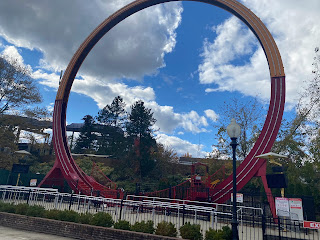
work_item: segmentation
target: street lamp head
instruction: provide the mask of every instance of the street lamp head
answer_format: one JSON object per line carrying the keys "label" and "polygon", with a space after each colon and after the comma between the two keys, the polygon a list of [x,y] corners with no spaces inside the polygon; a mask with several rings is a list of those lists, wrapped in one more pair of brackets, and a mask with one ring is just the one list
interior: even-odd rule
{"label": "street lamp head", "polygon": [[240,135],[241,131],[240,127],[236,122],[234,118],[230,121],[232,122],[227,126],[227,133],[231,139],[234,138],[238,138]]}

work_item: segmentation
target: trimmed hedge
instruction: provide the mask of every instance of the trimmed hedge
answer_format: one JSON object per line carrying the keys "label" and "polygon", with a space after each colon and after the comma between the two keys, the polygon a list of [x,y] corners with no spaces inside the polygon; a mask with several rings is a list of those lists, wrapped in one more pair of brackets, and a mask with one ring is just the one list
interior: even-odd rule
{"label": "trimmed hedge", "polygon": [[189,222],[186,223],[186,224],[180,227],[180,231],[181,237],[185,239],[196,240],[202,240],[203,237],[200,229],[200,225],[198,224],[192,224]]}
{"label": "trimmed hedge", "polygon": [[206,231],[205,236],[205,240],[232,240],[232,231],[230,227],[229,226],[225,226],[221,228],[223,229],[221,230],[215,230],[211,228],[210,229]]}
{"label": "trimmed hedge", "polygon": [[127,230],[131,230],[131,224],[127,221],[124,220],[120,220],[114,224],[114,228],[117,229]]}
{"label": "trimmed hedge", "polygon": [[145,221],[137,222],[136,223],[132,225],[131,230],[133,231],[147,233],[153,234],[155,230],[153,226],[154,226],[154,222],[150,220],[146,222]]}
{"label": "trimmed hedge", "polygon": [[157,235],[168,236],[172,237],[176,237],[177,235],[177,229],[176,229],[174,224],[170,222],[167,222],[163,221],[159,223],[158,224],[155,233]]}

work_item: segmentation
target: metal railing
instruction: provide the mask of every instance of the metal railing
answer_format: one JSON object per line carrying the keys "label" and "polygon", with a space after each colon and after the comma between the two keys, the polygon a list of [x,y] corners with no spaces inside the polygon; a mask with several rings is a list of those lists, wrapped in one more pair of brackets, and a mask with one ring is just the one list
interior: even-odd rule
{"label": "metal railing", "polygon": [[[80,213],[87,213],[106,212],[110,214],[115,222],[119,220],[125,220],[133,224],[136,222],[152,220],[155,228],[160,221],[172,222],[178,230],[184,223],[199,224],[203,234],[211,228],[217,230],[227,225],[231,226],[232,212],[232,205],[174,199],[140,196],[129,195],[126,199],[116,199],[90,196],[79,194],[59,193],[56,189],[44,188],[20,187],[4,185],[0,185],[0,193],[1,201],[15,204],[24,203],[41,206],[48,210],[52,209],[63,210],[73,210]],[[296,236],[299,228],[299,236],[305,236],[304,231],[299,223],[295,222],[293,226],[289,220],[285,222],[286,226],[274,223],[274,219],[266,219],[261,208],[238,206],[237,211],[239,226],[239,233],[240,239],[271,239],[270,236],[275,236],[279,233],[288,237],[292,231]],[[309,235],[305,239],[315,239],[311,236],[319,236],[313,231],[308,231]],[[282,233],[286,230],[286,234]],[[284,221],[279,221],[280,224]]]}

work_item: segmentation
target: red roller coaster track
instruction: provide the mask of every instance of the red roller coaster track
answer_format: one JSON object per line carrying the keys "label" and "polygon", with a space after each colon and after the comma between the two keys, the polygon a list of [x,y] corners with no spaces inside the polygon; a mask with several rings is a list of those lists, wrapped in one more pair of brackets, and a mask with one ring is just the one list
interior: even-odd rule
{"label": "red roller coaster track", "polygon": [[[72,189],[76,191],[87,192],[97,190],[101,192],[105,196],[116,197],[118,192],[115,190],[108,189],[98,183],[92,178],[88,176],[77,166],[72,157],[67,143],[66,132],[66,111],[68,100],[73,82],[78,71],[85,58],[98,41],[110,30],[119,23],[129,16],[141,10],[149,7],[155,5],[168,2],[178,1],[180,0],[136,0],[114,13],[99,25],[87,38],[81,45],[72,58],[64,74],[60,85],[57,94],[54,111],[53,136],[56,159],[55,165],[40,184],[41,185],[53,183],[53,179],[57,179],[61,182],[64,179],[68,182]],[[254,158],[256,156],[268,152],[271,148],[274,142],[279,129],[283,113],[285,100],[285,75],[280,54],[276,44],[271,34],[259,18],[251,11],[236,0],[190,0],[188,1],[202,2],[217,6],[230,12],[244,22],[252,31],[256,36],[264,50],[268,62],[271,79],[271,94],[269,110],[264,126],[258,140],[249,154],[237,169],[237,185],[240,190],[253,176],[260,176],[263,181],[265,189],[268,194],[268,198],[272,211],[275,217],[275,211],[273,198],[266,182],[266,160]],[[230,176],[216,187],[212,196],[214,201],[223,202],[230,198],[230,194],[232,190],[232,177]]]}

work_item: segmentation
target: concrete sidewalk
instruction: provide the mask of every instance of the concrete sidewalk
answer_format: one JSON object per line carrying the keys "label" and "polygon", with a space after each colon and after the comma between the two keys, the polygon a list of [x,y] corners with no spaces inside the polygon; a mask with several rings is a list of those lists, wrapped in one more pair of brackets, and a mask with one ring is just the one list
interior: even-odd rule
{"label": "concrete sidewalk", "polygon": [[3,240],[74,240],[71,238],[63,237],[52,235],[41,233],[32,232],[23,230],[10,228],[6,227],[0,226],[0,239]]}

